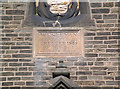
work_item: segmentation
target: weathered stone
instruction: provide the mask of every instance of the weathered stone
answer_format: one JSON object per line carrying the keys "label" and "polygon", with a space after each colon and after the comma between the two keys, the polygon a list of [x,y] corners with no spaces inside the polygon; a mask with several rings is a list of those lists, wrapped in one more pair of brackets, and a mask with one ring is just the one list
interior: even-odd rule
{"label": "weathered stone", "polygon": [[30,54],[13,54],[12,57],[15,58],[29,58],[33,56]]}
{"label": "weathered stone", "polygon": [[91,3],[91,7],[102,7],[102,3]]}
{"label": "weathered stone", "polygon": [[14,20],[20,20],[24,19],[24,16],[14,16]]}
{"label": "weathered stone", "polygon": [[103,79],[102,76],[88,76],[88,79],[91,80],[102,80]]}
{"label": "weathered stone", "polygon": [[78,81],[78,84],[81,85],[94,85],[94,81]]}
{"label": "weathered stone", "polygon": [[77,70],[76,75],[91,75],[93,73],[90,71],[78,71]]}
{"label": "weathered stone", "polygon": [[17,4],[13,4],[13,8],[16,9],[24,9],[25,8],[25,4],[19,4],[15,3]]}
{"label": "weathered stone", "polygon": [[110,35],[110,32],[97,32],[97,35]]}
{"label": "weathered stone", "polygon": [[22,66],[22,63],[9,63],[9,66]]}
{"label": "weathered stone", "polygon": [[111,14],[113,15],[103,15],[103,19],[117,19],[117,15],[115,14]]}
{"label": "weathered stone", "polygon": [[18,85],[25,85],[25,82],[16,82],[13,84]]}
{"label": "weathered stone", "polygon": [[95,33],[85,33],[85,36],[95,36]]}
{"label": "weathered stone", "polygon": [[85,62],[75,62],[75,64],[73,65],[80,66],[86,66],[88,64]]}
{"label": "weathered stone", "polygon": [[81,76],[80,75],[79,80],[87,80],[87,76]]}
{"label": "weathered stone", "polygon": [[27,76],[30,75],[28,76],[32,75],[32,72],[16,72],[16,76]]}
{"label": "weathered stone", "polygon": [[90,53],[89,54],[85,54],[86,57],[98,57],[98,54],[94,54]]}
{"label": "weathered stone", "polygon": [[105,37],[94,37],[94,40],[107,40],[107,39],[106,35]]}
{"label": "weathered stone", "polygon": [[12,72],[2,72],[2,76],[14,76],[14,73]]}
{"label": "weathered stone", "polygon": [[12,16],[2,16],[2,18],[0,19],[5,20],[12,20]]}
{"label": "weathered stone", "polygon": [[95,62],[95,65],[98,66],[103,66],[105,64],[102,62]]}
{"label": "weathered stone", "polygon": [[17,71],[17,68],[5,68],[5,71]]}
{"label": "weathered stone", "polygon": [[34,63],[23,63],[23,66],[34,66]]}
{"label": "weathered stone", "polygon": [[13,84],[13,82],[2,82],[2,86],[12,86]]}
{"label": "weathered stone", "polygon": [[114,41],[104,41],[104,44],[117,44],[117,40],[112,40]]}
{"label": "weathered stone", "polygon": [[93,18],[98,19],[102,19],[102,15],[93,15],[92,19]]}
{"label": "weathered stone", "polygon": [[18,15],[24,15],[24,10],[6,10],[6,14],[9,15],[13,15],[11,14]]}
{"label": "weathered stone", "polygon": [[21,67],[20,66],[19,71],[27,71],[27,67]]}
{"label": "weathered stone", "polygon": [[104,85],[105,83],[105,81],[95,81],[95,85]]}
{"label": "weathered stone", "polygon": [[20,50],[20,53],[32,53],[32,50]]}
{"label": "weathered stone", "polygon": [[92,13],[109,13],[110,10],[108,9],[92,9]]}
{"label": "weathered stone", "polygon": [[20,80],[22,78],[18,77],[8,77],[8,80],[11,81]]}
{"label": "weathered stone", "polygon": [[29,86],[33,86],[34,84],[34,82],[30,81],[32,82],[26,82],[26,85]]}
{"label": "weathered stone", "polygon": [[31,46],[12,46],[11,49],[31,49]]}
{"label": "weathered stone", "polygon": [[93,75],[106,75],[106,72],[104,71],[93,71]]}
{"label": "weathered stone", "polygon": [[104,20],[98,20],[95,22],[100,23],[104,23]]}
{"label": "weathered stone", "polygon": [[113,7],[114,3],[112,2],[106,2],[108,3],[103,3],[103,7]]}

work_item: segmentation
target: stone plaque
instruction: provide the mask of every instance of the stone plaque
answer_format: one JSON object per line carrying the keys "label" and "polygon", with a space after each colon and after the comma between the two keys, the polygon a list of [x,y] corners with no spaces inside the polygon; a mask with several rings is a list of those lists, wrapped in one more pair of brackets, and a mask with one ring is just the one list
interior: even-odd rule
{"label": "stone plaque", "polygon": [[34,56],[37,57],[76,57],[83,56],[83,34],[81,29],[80,29],[62,28],[60,31],[59,28],[53,28],[43,29],[45,28],[41,29],[40,28],[38,29],[34,29]]}

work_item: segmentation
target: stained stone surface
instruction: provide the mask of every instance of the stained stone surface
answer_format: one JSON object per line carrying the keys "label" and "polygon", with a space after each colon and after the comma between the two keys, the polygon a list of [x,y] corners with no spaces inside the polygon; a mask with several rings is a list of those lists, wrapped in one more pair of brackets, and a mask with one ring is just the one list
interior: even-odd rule
{"label": "stained stone surface", "polygon": [[84,56],[83,53],[83,48],[84,50],[83,43],[84,45],[82,30],[81,28],[72,28],[74,29],[68,28],[46,28],[46,30],[42,28],[43,29],[38,29],[37,27],[37,31],[35,28],[34,30],[36,30],[34,33],[34,56],[36,57],[40,56],[41,57],[80,57]]}

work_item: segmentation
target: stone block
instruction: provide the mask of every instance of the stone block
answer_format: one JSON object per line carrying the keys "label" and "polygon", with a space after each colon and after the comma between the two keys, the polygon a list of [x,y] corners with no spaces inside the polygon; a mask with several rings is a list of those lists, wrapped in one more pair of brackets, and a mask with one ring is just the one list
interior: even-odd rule
{"label": "stone block", "polygon": [[104,44],[117,44],[117,40],[113,40],[111,41],[104,41]]}
{"label": "stone block", "polygon": [[6,68],[3,70],[8,71],[17,71],[17,68]]}
{"label": "stone block", "polygon": [[11,46],[11,49],[31,49],[31,46]]}
{"label": "stone block", "polygon": [[87,80],[87,76],[81,76],[80,75],[79,80]]}
{"label": "stone block", "polygon": [[24,15],[24,10],[6,10],[6,14],[9,15]]}
{"label": "stone block", "polygon": [[113,7],[114,5],[114,3],[112,2],[106,2],[108,3],[103,3],[103,7]]}
{"label": "stone block", "polygon": [[110,32],[97,32],[97,35],[110,35]]}
{"label": "stone block", "polygon": [[14,73],[12,72],[2,72],[2,76],[14,76]]}
{"label": "stone block", "polygon": [[88,64],[85,62],[75,62],[74,65],[77,66],[86,66]]}
{"label": "stone block", "polygon": [[30,54],[13,54],[12,57],[15,58],[31,58],[33,56]]}
{"label": "stone block", "polygon": [[14,85],[25,85],[25,82],[15,82]]}
{"label": "stone block", "polygon": [[106,75],[106,71],[93,71],[93,75]]}
{"label": "stone block", "polygon": [[16,81],[22,79],[19,77],[8,77],[8,81]]}
{"label": "stone block", "polygon": [[91,7],[102,7],[102,3],[91,3]]}
{"label": "stone block", "polygon": [[103,15],[103,19],[117,19],[117,14],[111,14],[109,15]]}
{"label": "stone block", "polygon": [[93,73],[90,71],[78,71],[77,70],[76,75],[91,75]]}
{"label": "stone block", "polygon": [[13,84],[13,82],[2,82],[2,86],[12,86]]}
{"label": "stone block", "polygon": [[16,76],[31,76],[32,74],[32,72],[16,72]]}
{"label": "stone block", "polygon": [[98,54],[90,53],[89,54],[85,54],[85,57],[98,57]]}
{"label": "stone block", "polygon": [[22,66],[22,63],[9,63],[9,66]]}
{"label": "stone block", "polygon": [[102,19],[102,15],[93,15],[92,18],[98,19]]}
{"label": "stone block", "polygon": [[102,37],[104,36],[100,37],[94,37],[94,40],[107,40],[107,37],[106,36]]}
{"label": "stone block", "polygon": [[110,11],[110,9],[92,9],[92,13],[109,13]]}
{"label": "stone block", "polygon": [[12,16],[2,16],[1,19],[4,20],[9,20],[7,21],[12,20]]}

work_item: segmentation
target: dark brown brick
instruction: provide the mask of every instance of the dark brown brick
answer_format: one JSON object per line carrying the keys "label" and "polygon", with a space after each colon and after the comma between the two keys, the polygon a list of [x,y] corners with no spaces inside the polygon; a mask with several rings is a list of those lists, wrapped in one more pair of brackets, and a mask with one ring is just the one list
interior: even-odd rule
{"label": "dark brown brick", "polygon": [[85,36],[95,36],[95,33],[85,33]]}
{"label": "dark brown brick", "polygon": [[12,16],[2,16],[2,18],[0,19],[5,20],[12,20]]}
{"label": "dark brown brick", "polygon": [[24,19],[24,16],[14,16],[14,20],[20,20]]}
{"label": "dark brown brick", "polygon": [[32,75],[32,72],[16,72],[16,76],[25,76]]}
{"label": "dark brown brick", "polygon": [[106,72],[104,71],[93,71],[93,75],[106,75]]}
{"label": "dark brown brick", "polygon": [[87,80],[87,76],[81,76],[80,75],[79,80]]}
{"label": "dark brown brick", "polygon": [[25,82],[16,82],[13,84],[18,85],[25,85]]}
{"label": "dark brown brick", "polygon": [[102,15],[93,15],[93,18],[98,19],[102,19]]}
{"label": "dark brown brick", "polygon": [[97,35],[110,35],[110,32],[97,32]]}
{"label": "dark brown brick", "polygon": [[109,39],[120,39],[120,36],[110,36]]}
{"label": "dark brown brick", "polygon": [[15,58],[28,58],[32,57],[32,54],[13,54],[12,57]]}
{"label": "dark brown brick", "polygon": [[17,71],[17,68],[6,68],[3,70],[8,71]]}
{"label": "dark brown brick", "polygon": [[24,10],[6,10],[6,14],[9,15],[24,15]]}
{"label": "dark brown brick", "polygon": [[12,46],[11,49],[31,49],[31,47],[29,46]]}
{"label": "dark brown brick", "polygon": [[34,84],[35,83],[31,81],[30,83],[30,81],[25,83],[27,84],[25,85],[29,86],[33,86]]}
{"label": "dark brown brick", "polygon": [[8,37],[18,36],[18,34],[6,34],[7,38]]}
{"label": "dark brown brick", "polygon": [[90,71],[78,71],[77,70],[76,75],[91,75],[93,73]]}
{"label": "dark brown brick", "polygon": [[1,61],[6,62],[18,62],[18,59],[4,59]]}
{"label": "dark brown brick", "polygon": [[86,66],[88,64],[85,62],[75,62],[75,64],[73,65],[78,66]]}
{"label": "dark brown brick", "polygon": [[90,53],[89,54],[85,54],[85,57],[98,57],[98,54],[94,54]]}
{"label": "dark brown brick", "polygon": [[94,37],[94,40],[107,40],[107,37],[102,37],[104,36],[100,37]]}
{"label": "dark brown brick", "polygon": [[8,81],[11,81],[20,80],[20,77],[8,77]]}
{"label": "dark brown brick", "polygon": [[108,3],[103,3],[103,7],[113,7],[114,5],[114,3],[112,2],[106,2]]}
{"label": "dark brown brick", "polygon": [[12,86],[13,84],[13,82],[4,82],[3,81],[2,86]]}
{"label": "dark brown brick", "polygon": [[109,13],[111,11],[108,9],[92,9],[92,13]]}
{"label": "dark brown brick", "polygon": [[102,3],[91,3],[91,7],[101,7],[102,5]]}
{"label": "dark brown brick", "polygon": [[112,40],[114,41],[104,41],[104,44],[117,44],[117,40]]}
{"label": "dark brown brick", "polygon": [[14,76],[14,73],[12,72],[2,72],[2,76]]}
{"label": "dark brown brick", "polygon": [[21,67],[20,66],[19,71],[27,71],[27,67]]}
{"label": "dark brown brick", "polygon": [[9,63],[9,66],[22,66],[22,63]]}
{"label": "dark brown brick", "polygon": [[103,15],[103,19],[117,19],[117,15],[115,14],[112,14],[108,15]]}
{"label": "dark brown brick", "polygon": [[106,52],[120,52],[120,49],[106,49]]}

